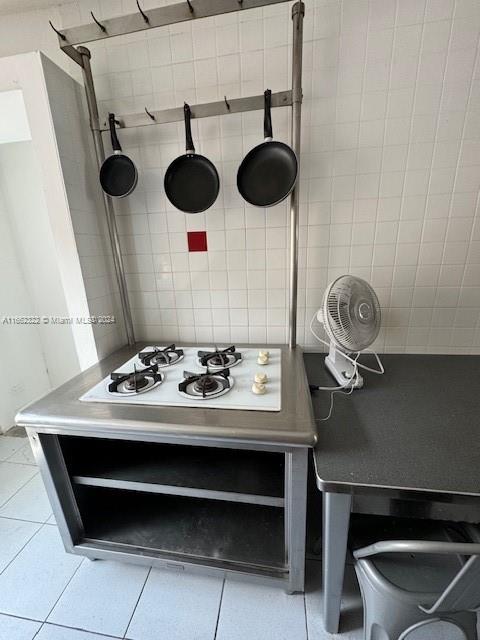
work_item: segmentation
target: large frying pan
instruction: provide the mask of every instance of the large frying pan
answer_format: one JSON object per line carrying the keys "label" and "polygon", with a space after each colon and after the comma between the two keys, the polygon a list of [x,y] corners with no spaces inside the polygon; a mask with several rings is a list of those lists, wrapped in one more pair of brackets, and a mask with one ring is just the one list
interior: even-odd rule
{"label": "large frying pan", "polygon": [[218,196],[219,188],[219,177],[216,169],[212,162],[205,157],[195,153],[191,130],[191,113],[189,105],[185,102],[184,110],[186,141],[186,154],[178,157],[170,164],[165,174],[164,185],[166,194],[170,202],[178,209],[186,213],[197,213],[202,212],[212,206]]}
{"label": "large frying pan", "polygon": [[123,154],[117,135],[115,127],[115,114],[109,113],[109,123],[113,154],[106,158],[101,167],[100,172],[100,183],[105,193],[112,197],[121,198],[129,195],[135,189],[138,179],[138,173],[135,165],[129,157]]}
{"label": "large frying pan", "polygon": [[264,118],[264,133],[265,141],[249,151],[243,160],[238,170],[237,177],[237,187],[242,197],[250,204],[261,207],[270,207],[282,202],[290,193],[295,186],[298,170],[298,163],[295,153],[287,144],[277,141],[273,141],[271,114],[271,90],[266,90],[264,94],[265,99]]}

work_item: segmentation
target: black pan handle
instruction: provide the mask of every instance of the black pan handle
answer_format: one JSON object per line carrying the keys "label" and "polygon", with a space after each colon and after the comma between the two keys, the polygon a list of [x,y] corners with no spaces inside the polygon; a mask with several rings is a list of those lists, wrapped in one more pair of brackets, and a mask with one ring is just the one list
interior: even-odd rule
{"label": "black pan handle", "polygon": [[112,146],[113,150],[121,152],[122,150],[121,146],[118,139],[116,131],[116,122],[114,113],[109,113],[109,123],[111,139]]}
{"label": "black pan handle", "polygon": [[184,103],[184,114],[185,126],[186,146],[186,150],[187,154],[195,154],[195,149],[192,137],[191,126],[191,111],[190,106],[186,103]]}
{"label": "black pan handle", "polygon": [[273,135],[272,129],[271,108],[271,97],[272,93],[270,89],[267,89],[264,93],[264,139],[272,139]]}

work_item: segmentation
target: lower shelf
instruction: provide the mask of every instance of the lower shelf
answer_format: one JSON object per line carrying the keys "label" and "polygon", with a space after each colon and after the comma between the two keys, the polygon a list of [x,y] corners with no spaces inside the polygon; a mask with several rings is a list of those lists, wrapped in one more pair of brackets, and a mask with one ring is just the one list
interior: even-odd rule
{"label": "lower shelf", "polygon": [[264,569],[286,570],[284,536],[284,509],[261,505],[222,502],[212,500],[91,487],[79,485],[75,490],[84,525],[86,539],[128,545],[141,551],[147,550],[180,556],[191,561],[197,559],[203,563],[210,560],[213,565],[225,562],[243,567]]}

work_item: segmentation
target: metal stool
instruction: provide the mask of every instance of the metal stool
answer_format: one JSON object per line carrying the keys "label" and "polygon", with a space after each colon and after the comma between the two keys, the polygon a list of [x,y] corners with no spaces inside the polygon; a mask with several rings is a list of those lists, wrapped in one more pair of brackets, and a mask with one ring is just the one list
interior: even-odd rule
{"label": "metal stool", "polygon": [[[460,629],[467,640],[477,640],[476,622],[477,618],[475,611],[480,608],[480,535],[477,529],[470,525],[465,525],[464,530],[472,542],[463,542],[420,540],[393,540],[377,542],[354,551],[355,568],[361,591],[364,609],[364,640],[405,640],[414,630],[434,622],[443,621],[451,623]],[[439,532],[439,538],[449,537],[444,530]]]}

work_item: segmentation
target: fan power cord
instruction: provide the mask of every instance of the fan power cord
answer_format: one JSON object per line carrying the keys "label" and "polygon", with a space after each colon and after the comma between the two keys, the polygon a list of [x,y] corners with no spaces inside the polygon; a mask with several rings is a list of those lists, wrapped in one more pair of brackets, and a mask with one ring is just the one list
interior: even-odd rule
{"label": "fan power cord", "polygon": [[[354,358],[342,351],[341,353],[343,357],[350,361],[354,366],[375,374],[380,375],[384,374],[385,371],[382,363],[378,355],[375,351],[369,349],[365,349],[362,351],[356,353]],[[375,358],[378,364],[378,369],[374,369],[363,364],[357,361],[359,357],[362,353],[368,353],[374,355]],[[316,332],[313,327],[314,322],[317,314],[315,312],[310,322],[310,330],[313,336],[321,343],[330,348],[330,343],[321,338]],[[334,389],[342,389],[350,383],[350,378],[346,384],[339,387],[324,388],[323,390]],[[334,344],[334,350],[338,351]]]}
{"label": "fan power cord", "polygon": [[[351,377],[347,379],[343,385],[337,386],[326,387],[310,385],[310,391],[330,391],[330,405],[328,414],[322,418],[317,418],[316,421],[327,421],[331,416],[333,412],[334,402],[334,394],[341,393],[344,395],[351,395],[354,390],[359,375],[358,370],[360,368],[375,374],[380,375],[384,374],[384,367],[377,353],[372,350],[364,350],[363,353],[370,353],[374,355],[379,366],[379,369],[373,369],[357,361],[362,352],[356,352],[353,358],[341,351],[342,356],[346,357],[353,365],[353,372]],[[321,343],[330,348],[330,344],[320,337],[316,332],[313,327],[317,314],[315,313],[312,318],[310,324],[310,330],[313,336]],[[334,344],[335,351],[337,349]],[[346,392],[347,387],[349,387]]]}

